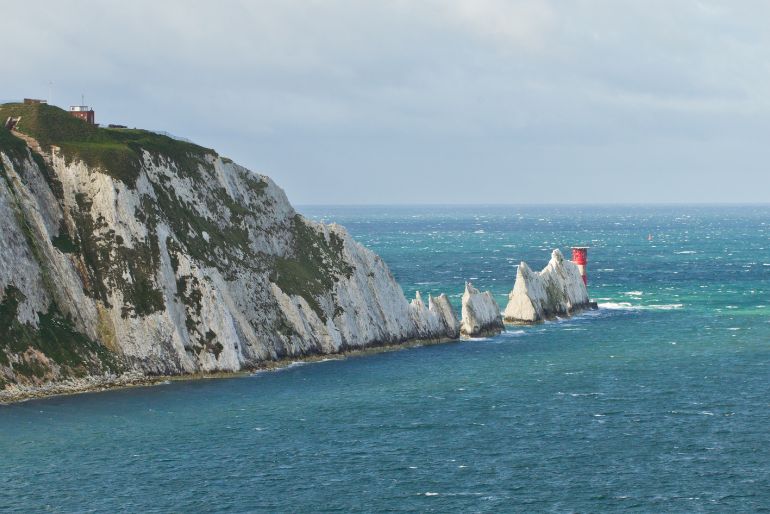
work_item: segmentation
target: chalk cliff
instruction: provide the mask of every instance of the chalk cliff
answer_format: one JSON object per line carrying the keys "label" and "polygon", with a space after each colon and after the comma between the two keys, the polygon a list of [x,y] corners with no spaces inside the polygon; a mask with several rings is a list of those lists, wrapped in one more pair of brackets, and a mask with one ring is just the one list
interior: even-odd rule
{"label": "chalk cliff", "polygon": [[506,322],[535,322],[561,315],[570,315],[579,310],[591,307],[587,290],[576,264],[565,259],[560,251],[557,249],[552,252],[552,256],[547,266],[541,272],[534,272],[523,262],[519,265],[513,289],[509,296],[509,300],[503,315]]}
{"label": "chalk cliff", "polygon": [[25,134],[26,143],[0,126],[0,390],[11,385],[37,386],[62,380],[124,375],[166,375],[248,369],[265,361],[422,339],[456,338],[459,325],[445,296],[429,299],[427,308],[419,296],[410,304],[382,259],[355,241],[341,226],[317,224],[296,213],[279,187],[267,177],[248,170],[205,148],[146,131],[100,129],[75,119],[53,106],[0,105],[0,118],[22,116],[17,129]]}
{"label": "chalk cliff", "polygon": [[473,286],[470,282],[466,282],[465,290],[462,299],[462,313],[461,332],[463,335],[472,337],[494,335],[503,331],[504,327],[503,320],[498,305],[490,291],[481,292]]}

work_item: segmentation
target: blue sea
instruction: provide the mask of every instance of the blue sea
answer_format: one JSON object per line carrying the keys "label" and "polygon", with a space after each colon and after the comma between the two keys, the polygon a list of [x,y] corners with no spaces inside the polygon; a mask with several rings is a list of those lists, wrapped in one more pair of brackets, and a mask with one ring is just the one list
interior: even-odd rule
{"label": "blue sea", "polygon": [[511,326],[500,336],[306,364],[240,378],[173,382],[166,385],[53,398],[0,407],[0,512],[312,512],[589,512],[626,510],[644,512],[752,512],[770,509],[770,206],[535,206],[383,207],[304,207],[299,210],[314,219],[344,224],[356,239],[382,255],[407,295],[446,292],[458,308],[465,279],[493,292],[503,308],[522,259],[537,270],[546,264],[553,248],[588,245],[589,292],[602,308],[573,318],[531,326]]}

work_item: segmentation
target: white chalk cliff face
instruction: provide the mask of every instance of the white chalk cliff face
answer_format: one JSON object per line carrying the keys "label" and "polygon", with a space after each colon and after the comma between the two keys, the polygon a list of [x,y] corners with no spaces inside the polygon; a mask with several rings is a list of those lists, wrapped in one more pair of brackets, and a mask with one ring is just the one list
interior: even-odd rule
{"label": "white chalk cliff face", "polygon": [[9,137],[7,130],[0,140],[0,389],[11,384],[41,384],[67,379],[130,372],[153,375],[242,370],[264,361],[422,339],[457,338],[459,324],[445,295],[429,299],[426,307],[419,295],[410,305],[382,258],[354,241],[342,226],[317,224],[295,213],[282,190],[271,181],[203,148],[153,134],[141,136],[148,141],[129,148],[130,166],[112,168],[109,163],[87,164],[63,144],[42,158]]}
{"label": "white chalk cliff face", "polygon": [[520,322],[531,323],[562,315],[570,315],[575,312],[589,307],[590,302],[587,290],[576,264],[565,259],[560,251],[557,249],[552,252],[552,256],[547,266],[541,272],[534,272],[523,262],[519,265],[515,282],[513,289],[509,296],[509,301],[503,314],[506,322]]}
{"label": "white chalk cliff face", "polygon": [[465,290],[462,299],[462,321],[460,330],[463,335],[471,337],[480,336],[485,336],[497,334],[504,330],[504,326],[499,307],[490,291],[481,292],[473,286],[470,282],[466,282]]}

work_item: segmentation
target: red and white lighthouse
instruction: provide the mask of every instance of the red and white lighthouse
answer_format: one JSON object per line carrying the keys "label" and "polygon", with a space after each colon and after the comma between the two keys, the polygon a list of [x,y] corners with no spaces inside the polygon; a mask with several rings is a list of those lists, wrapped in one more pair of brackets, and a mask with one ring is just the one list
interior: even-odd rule
{"label": "red and white lighthouse", "polygon": [[572,261],[578,266],[580,274],[582,278],[585,285],[587,285],[587,275],[586,271],[588,247],[572,247]]}

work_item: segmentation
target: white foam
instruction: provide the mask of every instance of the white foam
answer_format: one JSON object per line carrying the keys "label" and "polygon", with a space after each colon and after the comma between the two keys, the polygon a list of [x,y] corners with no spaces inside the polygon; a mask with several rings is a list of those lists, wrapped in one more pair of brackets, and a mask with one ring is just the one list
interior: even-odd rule
{"label": "white foam", "polygon": [[628,302],[607,302],[603,303],[599,303],[598,307],[602,309],[615,310],[671,310],[683,308],[683,304],[670,304],[648,305],[635,305]]}
{"label": "white foam", "polygon": [[683,304],[664,304],[660,305],[652,305],[642,306],[641,309],[658,310],[673,310],[683,308]]}
{"label": "white foam", "polygon": [[643,292],[641,291],[631,291],[627,292],[622,293],[629,296],[639,296],[643,295]]}
{"label": "white foam", "polygon": [[688,250],[684,251],[674,252],[676,254],[693,254],[697,253],[696,251],[692,250]]}
{"label": "white foam", "polygon": [[638,308],[638,306],[635,306],[628,302],[606,302],[602,303],[598,303],[598,307],[602,309],[615,310],[632,310]]}

